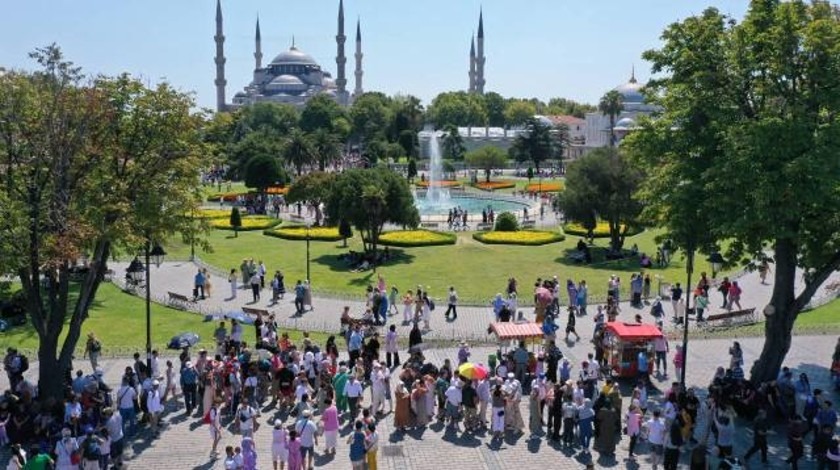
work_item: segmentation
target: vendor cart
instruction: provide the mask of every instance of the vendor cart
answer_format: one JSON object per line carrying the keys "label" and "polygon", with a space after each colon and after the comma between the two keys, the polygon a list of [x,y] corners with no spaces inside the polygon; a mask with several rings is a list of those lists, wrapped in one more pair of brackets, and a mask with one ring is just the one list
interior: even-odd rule
{"label": "vendor cart", "polygon": [[658,338],[663,336],[661,330],[654,325],[650,324],[625,323],[621,322],[610,322],[606,324],[604,335],[604,356],[611,375],[622,378],[635,378],[637,374],[637,360],[639,352],[644,352],[648,357],[648,364],[652,366],[655,358],[654,349],[654,341]]}

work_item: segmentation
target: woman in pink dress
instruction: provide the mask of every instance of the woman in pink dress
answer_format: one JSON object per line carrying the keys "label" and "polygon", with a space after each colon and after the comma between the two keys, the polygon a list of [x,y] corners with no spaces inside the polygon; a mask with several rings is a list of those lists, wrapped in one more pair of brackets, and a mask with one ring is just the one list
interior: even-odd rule
{"label": "woman in pink dress", "polygon": [[289,453],[288,462],[288,470],[302,470],[301,444],[296,431],[292,429],[289,433],[288,448]]}

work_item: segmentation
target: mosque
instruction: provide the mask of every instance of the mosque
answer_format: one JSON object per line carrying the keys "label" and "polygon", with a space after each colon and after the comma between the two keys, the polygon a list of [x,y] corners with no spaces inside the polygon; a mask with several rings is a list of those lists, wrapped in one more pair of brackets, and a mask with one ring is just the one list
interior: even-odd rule
{"label": "mosque", "polygon": [[[641,91],[645,84],[637,81],[634,69],[628,82],[613,89],[622,96],[623,109],[616,118],[614,130],[616,144],[622,140],[627,134],[637,127],[637,119],[641,116],[647,116],[659,111],[659,107],[647,103]],[[609,116],[605,115],[600,111],[593,111],[585,115],[585,151],[600,147],[609,146],[610,141]]]}
{"label": "mosque", "polygon": [[217,111],[230,110],[260,102],[270,102],[303,107],[310,97],[325,93],[343,106],[349,106],[354,98],[363,93],[362,43],[360,20],[356,26],[355,51],[355,87],[351,96],[347,88],[345,47],[344,10],[343,0],[339,4],[337,33],[336,37],[337,49],[336,63],[337,69],[337,78],[333,79],[332,75],[321,67],[313,57],[300,50],[293,41],[289,50],[281,52],[264,66],[259,19],[256,24],[253,79],[243,90],[236,93],[230,103],[226,101],[226,89],[223,20],[221,0],[217,0],[216,17],[216,34],[214,38],[216,46],[216,77],[215,81],[216,91]]}

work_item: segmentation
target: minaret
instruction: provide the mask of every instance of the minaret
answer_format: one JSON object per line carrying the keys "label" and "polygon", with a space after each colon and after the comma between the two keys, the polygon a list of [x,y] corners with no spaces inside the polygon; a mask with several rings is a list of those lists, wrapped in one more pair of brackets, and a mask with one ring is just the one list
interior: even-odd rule
{"label": "minaret", "polygon": [[470,61],[469,70],[469,86],[468,90],[471,94],[476,91],[476,60],[475,41],[475,37],[471,35]]}
{"label": "minaret", "polygon": [[346,106],[350,103],[347,95],[346,86],[347,82],[345,72],[346,59],[344,49],[346,38],[344,31],[344,15],[343,0],[340,0],[338,16],[338,31],[336,36],[337,48],[337,55],[336,59],[337,69],[337,77],[335,81],[337,89],[337,95],[339,104]]}
{"label": "minaret", "polygon": [[224,45],[225,37],[223,33],[223,20],[220,0],[217,0],[216,17],[216,34],[214,38],[216,45],[216,55],[215,59],[216,69],[216,77],[215,81],[217,98],[217,111],[224,111],[226,107],[225,90],[226,85],[225,72],[225,64],[226,60],[224,56]]}
{"label": "minaret", "polygon": [[360,27],[360,20],[357,20],[356,40],[355,61],[355,81],[354,98],[363,94],[363,74],[362,61],[363,57],[362,48],[362,43]]}
{"label": "minaret", "polygon": [[484,41],[483,18],[483,12],[481,9],[480,14],[477,38],[477,54],[476,63],[477,67],[476,76],[476,84],[475,91],[480,94],[483,94],[486,81],[484,71],[486,59],[484,52]]}
{"label": "minaret", "polygon": [[262,68],[262,59],[263,55],[261,49],[261,38],[259,18],[258,17],[256,22],[255,45],[255,51],[254,55],[255,61],[255,70]]}

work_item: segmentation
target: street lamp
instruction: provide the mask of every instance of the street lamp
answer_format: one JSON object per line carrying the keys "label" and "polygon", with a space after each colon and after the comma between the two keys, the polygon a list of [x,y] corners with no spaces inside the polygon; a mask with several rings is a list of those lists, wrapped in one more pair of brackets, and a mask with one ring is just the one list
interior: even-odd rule
{"label": "street lamp", "polygon": [[693,272],[694,256],[694,247],[690,247],[686,250],[687,258],[686,266],[687,282],[685,288],[685,311],[683,317],[683,331],[682,354],[682,365],[680,377],[680,384],[682,389],[685,390],[685,384],[686,370],[688,355],[688,326],[689,322],[688,315],[688,310],[690,305],[692,289],[691,278]]}
{"label": "street lamp", "polygon": [[711,264],[712,270],[712,278],[715,279],[717,273],[721,271],[725,260],[719,252],[716,251],[711,254],[707,260]]}
{"label": "street lamp", "polygon": [[143,264],[138,257],[135,257],[128,266],[126,270],[126,279],[130,285],[135,286],[139,285],[142,281],[145,273],[145,268]]}
{"label": "street lamp", "polygon": [[305,225],[306,225],[306,277],[307,281],[311,286],[310,267],[310,238],[311,221],[307,221]]}
{"label": "street lamp", "polygon": [[151,240],[147,240],[144,246],[145,262],[146,304],[146,355],[147,369],[151,374],[151,360],[152,356],[151,335],[151,304],[150,267],[150,263],[154,262],[156,267],[160,267],[166,253],[160,245],[156,243],[151,247]]}

